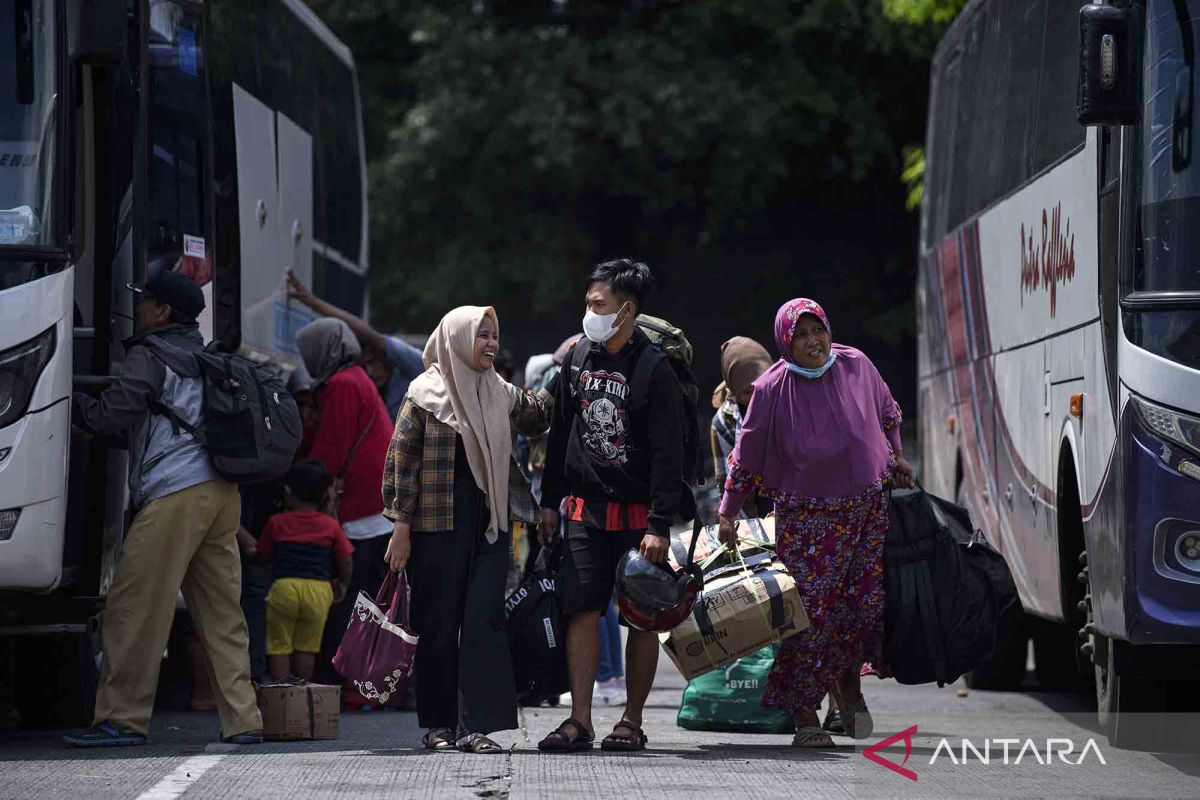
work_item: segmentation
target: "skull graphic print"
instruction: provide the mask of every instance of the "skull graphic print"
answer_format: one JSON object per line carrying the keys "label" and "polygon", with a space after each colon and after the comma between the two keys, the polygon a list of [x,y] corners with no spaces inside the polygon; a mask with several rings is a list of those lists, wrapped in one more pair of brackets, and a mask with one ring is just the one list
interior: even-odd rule
{"label": "skull graphic print", "polygon": [[581,402],[582,420],[584,427],[582,438],[583,444],[593,459],[603,465],[612,466],[627,463],[627,443],[628,429],[626,403],[629,391],[625,376],[615,372],[584,372],[581,376],[582,398]]}

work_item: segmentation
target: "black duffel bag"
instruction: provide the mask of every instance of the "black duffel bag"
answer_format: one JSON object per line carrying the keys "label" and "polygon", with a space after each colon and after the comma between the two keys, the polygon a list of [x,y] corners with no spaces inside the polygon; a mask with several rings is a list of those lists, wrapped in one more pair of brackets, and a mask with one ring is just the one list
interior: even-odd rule
{"label": "black duffel bag", "polygon": [[884,560],[886,603],[884,664],[900,684],[934,683],[942,687],[981,665],[1006,638],[1011,625],[1018,623],[1022,608],[1012,576],[1003,558],[973,526],[966,509],[919,490],[889,493],[889,529],[885,543]]}
{"label": "black duffel bag", "polygon": [[556,578],[563,545],[561,539],[541,549],[533,567],[522,583],[506,600],[507,629],[513,664],[518,702],[525,706],[537,705],[546,700],[556,699],[569,689],[565,639],[566,629],[556,588]]}

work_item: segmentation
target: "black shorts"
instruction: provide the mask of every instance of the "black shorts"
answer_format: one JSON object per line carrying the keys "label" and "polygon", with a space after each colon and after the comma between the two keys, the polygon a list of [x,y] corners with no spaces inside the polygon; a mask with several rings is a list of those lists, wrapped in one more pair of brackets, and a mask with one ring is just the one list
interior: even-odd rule
{"label": "black shorts", "polygon": [[643,530],[609,531],[587,526],[581,522],[567,521],[562,567],[559,573],[557,587],[563,614],[567,616],[590,612],[604,612],[612,598],[618,562],[628,550],[638,548],[647,531]]}

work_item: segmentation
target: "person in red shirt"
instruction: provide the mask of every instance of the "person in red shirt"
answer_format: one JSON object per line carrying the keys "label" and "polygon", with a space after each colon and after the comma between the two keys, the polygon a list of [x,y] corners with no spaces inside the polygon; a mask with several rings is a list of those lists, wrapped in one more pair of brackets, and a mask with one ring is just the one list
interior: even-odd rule
{"label": "person in red shirt", "polygon": [[[356,596],[361,590],[374,597],[388,572],[383,558],[394,526],[383,515],[382,485],[385,460],[393,425],[375,384],[358,362],[361,352],[360,344],[348,325],[340,319],[326,318],[309,323],[297,333],[297,345],[311,379],[318,416],[306,455],[322,462],[335,481],[340,474],[343,491],[338,499],[337,518],[355,548],[353,578],[345,601],[334,604],[322,644],[317,676],[323,682],[342,682],[329,663],[339,647]],[[369,703],[349,684],[343,694],[344,705],[358,708]]]}
{"label": "person in red shirt", "polygon": [[[344,600],[351,579],[353,547],[338,522],[324,512],[332,480],[322,463],[314,459],[301,459],[293,465],[286,477],[286,511],[270,517],[257,544],[258,554],[271,563],[273,581],[266,602],[266,612],[268,669],[273,680],[286,680],[290,675],[308,680],[312,679],[326,621],[333,602]],[[336,578],[330,573],[336,564]]]}

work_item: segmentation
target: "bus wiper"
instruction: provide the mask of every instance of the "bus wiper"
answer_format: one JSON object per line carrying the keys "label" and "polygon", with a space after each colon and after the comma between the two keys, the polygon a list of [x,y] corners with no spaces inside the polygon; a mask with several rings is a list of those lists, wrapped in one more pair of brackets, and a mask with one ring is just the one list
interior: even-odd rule
{"label": "bus wiper", "polygon": [[17,0],[14,4],[14,22],[13,29],[15,37],[14,65],[17,102],[20,105],[32,105],[35,100],[32,0]]}
{"label": "bus wiper", "polygon": [[1191,135],[1193,111],[1195,46],[1190,15],[1186,0],[1173,0],[1177,24],[1179,25],[1186,71],[1182,71],[1177,74],[1175,82],[1174,113],[1172,131],[1173,146],[1172,151],[1173,171],[1180,172],[1190,164],[1192,152]]}

